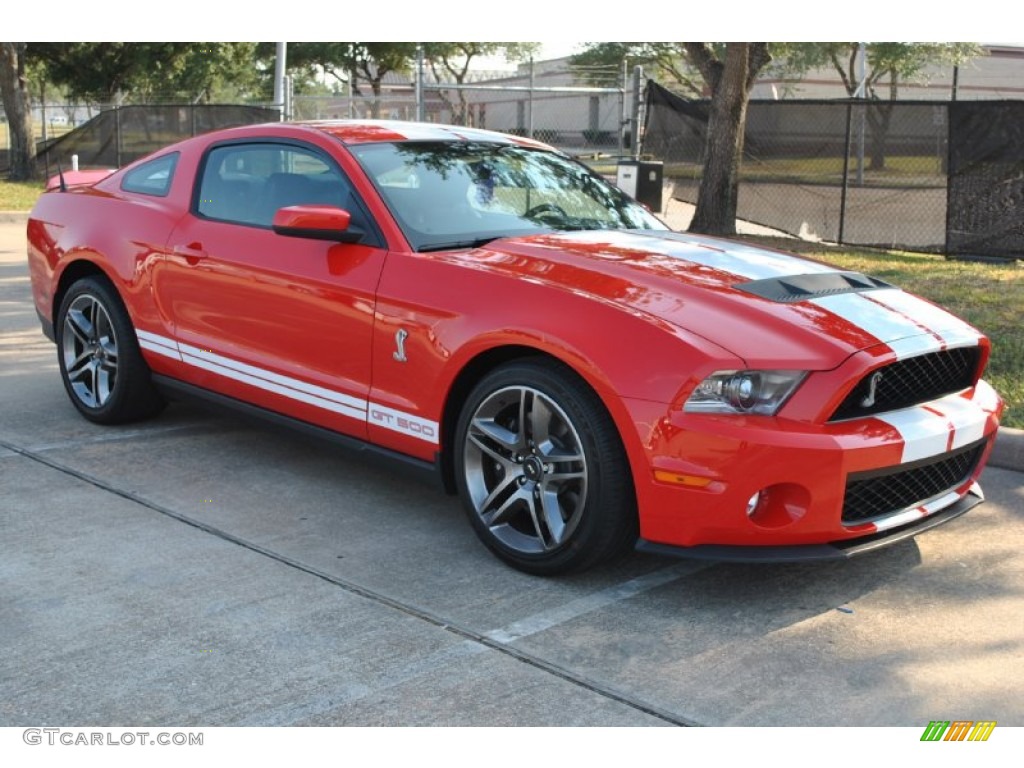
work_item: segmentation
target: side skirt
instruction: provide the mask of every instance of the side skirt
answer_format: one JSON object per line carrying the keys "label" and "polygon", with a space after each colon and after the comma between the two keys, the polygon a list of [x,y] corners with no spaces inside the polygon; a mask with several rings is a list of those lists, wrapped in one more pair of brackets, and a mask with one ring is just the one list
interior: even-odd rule
{"label": "side skirt", "polygon": [[422,460],[355,438],[230,397],[195,386],[166,376],[153,374],[152,379],[157,388],[170,400],[184,399],[208,403],[265,422],[327,442],[357,456],[392,469],[398,468],[407,473],[444,491],[445,487],[440,468],[440,455],[432,462]]}

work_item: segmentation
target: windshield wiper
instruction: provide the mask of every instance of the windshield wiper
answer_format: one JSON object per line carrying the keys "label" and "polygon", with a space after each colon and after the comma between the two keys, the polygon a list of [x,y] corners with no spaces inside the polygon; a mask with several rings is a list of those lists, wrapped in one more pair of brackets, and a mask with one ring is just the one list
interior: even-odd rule
{"label": "windshield wiper", "polygon": [[420,252],[428,252],[477,248],[485,245],[497,239],[500,239],[504,235],[490,235],[488,236],[471,239],[426,244],[416,249]]}

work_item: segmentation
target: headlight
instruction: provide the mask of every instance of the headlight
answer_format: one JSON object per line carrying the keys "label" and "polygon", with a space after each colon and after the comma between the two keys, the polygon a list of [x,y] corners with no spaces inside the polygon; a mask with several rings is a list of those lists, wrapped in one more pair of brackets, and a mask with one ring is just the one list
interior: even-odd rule
{"label": "headlight", "polygon": [[774,370],[762,371],[728,371],[715,372],[698,385],[688,399],[683,410],[692,413],[712,413],[774,415],[807,375],[805,371]]}

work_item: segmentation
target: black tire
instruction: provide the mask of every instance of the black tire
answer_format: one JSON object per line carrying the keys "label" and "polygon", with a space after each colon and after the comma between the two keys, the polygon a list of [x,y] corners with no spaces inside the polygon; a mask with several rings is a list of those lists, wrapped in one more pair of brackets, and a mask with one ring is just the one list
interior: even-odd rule
{"label": "black tire", "polygon": [[116,291],[105,277],[89,276],[74,282],[64,296],[55,322],[55,330],[60,371],[65,388],[74,406],[85,418],[96,423],[111,425],[148,418],[160,412],[166,404],[153,385],[149,369],[141,355],[135,333],[126,309]]}
{"label": "black tire", "polygon": [[583,571],[621,554],[634,545],[638,532],[635,494],[625,452],[614,424],[597,395],[569,368],[553,360],[533,358],[501,366],[484,377],[469,394],[458,420],[453,447],[457,487],[471,523],[480,540],[503,561],[524,572],[543,576]]}

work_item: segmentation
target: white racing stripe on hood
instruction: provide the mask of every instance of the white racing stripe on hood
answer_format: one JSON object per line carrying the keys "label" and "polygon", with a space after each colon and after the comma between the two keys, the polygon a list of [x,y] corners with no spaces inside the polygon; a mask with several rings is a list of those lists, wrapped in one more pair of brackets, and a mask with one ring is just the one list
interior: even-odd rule
{"label": "white racing stripe on hood", "polygon": [[968,324],[947,311],[902,290],[887,290],[868,293],[871,298],[912,319],[932,332],[948,340],[966,338],[976,341],[980,337],[977,331]]}
{"label": "white racing stripe on hood", "polygon": [[847,293],[811,299],[812,303],[829,311],[863,330],[885,343],[924,334],[932,339],[927,348],[915,351],[916,355],[923,351],[934,351],[942,348],[941,338],[932,333],[930,328],[924,326],[902,312],[894,310],[887,305],[884,298],[890,294],[904,293],[899,289],[885,289],[863,293]]}
{"label": "white racing stripe on hood", "polygon": [[806,274],[839,272],[836,268],[805,260],[795,256],[763,250],[738,243],[710,239],[704,240],[680,233],[653,231],[644,234],[622,231],[611,233],[604,231],[589,232],[573,232],[566,235],[567,240],[581,242],[608,243],[617,248],[629,248],[687,261],[696,264],[736,275],[738,279],[757,280]]}
{"label": "white racing stripe on hood", "polygon": [[979,333],[969,325],[946,311],[899,289],[894,288],[857,293],[851,293],[815,298],[812,302],[861,328],[889,346],[899,359],[952,348],[976,345],[981,337]]}

